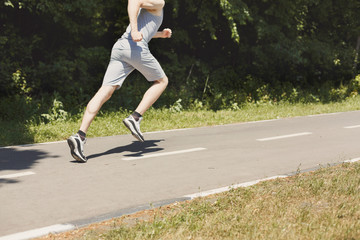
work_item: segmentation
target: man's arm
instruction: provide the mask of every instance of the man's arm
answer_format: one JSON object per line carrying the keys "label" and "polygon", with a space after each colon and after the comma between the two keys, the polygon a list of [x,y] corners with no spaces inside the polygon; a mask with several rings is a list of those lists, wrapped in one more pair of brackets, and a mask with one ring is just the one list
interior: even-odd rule
{"label": "man's arm", "polygon": [[138,27],[137,20],[138,15],[141,5],[141,4],[140,0],[128,0],[128,12],[131,29],[131,36],[134,42],[138,42],[142,40],[142,33],[138,31]]}
{"label": "man's arm", "polygon": [[154,38],[170,38],[172,34],[172,30],[168,28],[167,28],[162,31],[157,32],[153,37]]}

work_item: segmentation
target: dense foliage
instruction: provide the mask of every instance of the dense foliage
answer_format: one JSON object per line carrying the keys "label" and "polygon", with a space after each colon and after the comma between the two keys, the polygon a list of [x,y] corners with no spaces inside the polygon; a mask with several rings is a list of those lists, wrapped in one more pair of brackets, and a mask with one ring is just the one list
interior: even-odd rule
{"label": "dense foliage", "polygon": [[[207,107],[212,109],[231,108],[237,109],[242,103],[252,101],[331,101],[357,93],[360,79],[355,80],[357,62],[356,55],[357,40],[360,35],[360,2],[356,0],[341,1],[297,0],[262,0],[258,1],[244,0],[167,0],[163,27],[173,28],[173,39],[155,39],[150,44],[153,54],[158,58],[170,80],[170,85],[156,106],[189,107]],[[29,118],[41,115],[48,120],[67,118],[67,112],[81,112],[87,102],[100,86],[109,58],[111,47],[128,25],[127,0],[62,0],[5,0],[0,5],[0,119]],[[134,108],[145,90],[150,85],[137,73],[133,73],[121,89],[104,108]]]}

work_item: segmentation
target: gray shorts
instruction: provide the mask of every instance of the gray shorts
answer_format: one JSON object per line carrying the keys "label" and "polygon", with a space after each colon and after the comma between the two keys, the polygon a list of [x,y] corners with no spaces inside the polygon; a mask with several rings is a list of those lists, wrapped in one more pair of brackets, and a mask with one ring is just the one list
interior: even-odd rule
{"label": "gray shorts", "polygon": [[119,39],[114,45],[112,49],[110,62],[106,71],[103,81],[103,86],[111,86],[118,85],[118,90],[122,85],[126,78],[132,71],[136,69],[149,81],[153,81],[158,80],[165,77],[165,73],[159,63],[155,58],[150,52],[147,43],[143,42],[136,43],[131,40],[127,39]]}

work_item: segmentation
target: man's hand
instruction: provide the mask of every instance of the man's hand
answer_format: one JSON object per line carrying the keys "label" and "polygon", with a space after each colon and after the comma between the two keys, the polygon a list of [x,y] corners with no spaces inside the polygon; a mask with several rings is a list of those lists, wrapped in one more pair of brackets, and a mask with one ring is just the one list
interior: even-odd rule
{"label": "man's hand", "polygon": [[142,40],[143,36],[141,32],[137,31],[131,31],[131,36],[134,42],[140,42]]}
{"label": "man's hand", "polygon": [[163,38],[171,38],[172,32],[172,30],[168,28],[167,28],[162,31],[163,35]]}

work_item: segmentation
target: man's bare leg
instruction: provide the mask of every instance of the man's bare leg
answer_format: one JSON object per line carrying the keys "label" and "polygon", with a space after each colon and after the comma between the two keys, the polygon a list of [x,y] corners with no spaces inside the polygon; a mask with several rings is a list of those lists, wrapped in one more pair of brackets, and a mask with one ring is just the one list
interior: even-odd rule
{"label": "man's bare leg", "polygon": [[161,95],[166,88],[168,84],[168,79],[165,75],[165,77],[154,82],[154,83],[145,93],[143,97],[143,98],[138,106],[135,111],[141,114],[142,115],[152,106]]}
{"label": "man's bare leg", "polygon": [[83,118],[80,128],[80,130],[86,133],[91,123],[104,103],[108,100],[109,100],[112,95],[116,89],[118,87],[116,86],[102,86],[90,101],[88,104],[85,112]]}

